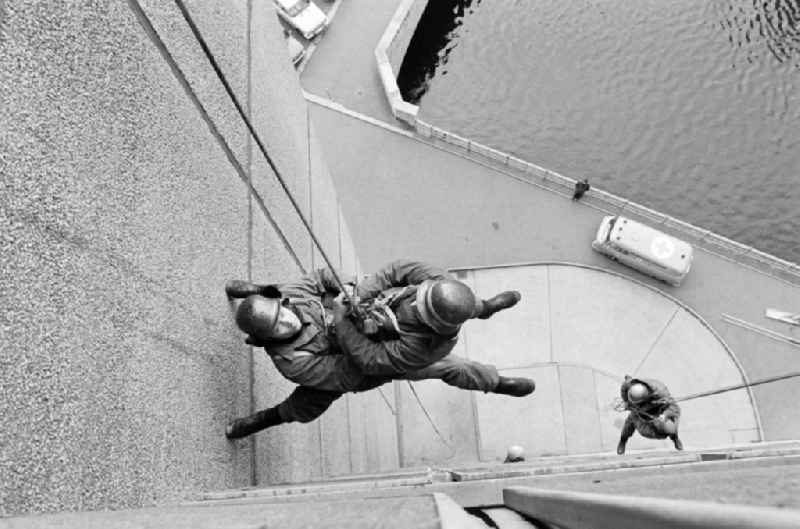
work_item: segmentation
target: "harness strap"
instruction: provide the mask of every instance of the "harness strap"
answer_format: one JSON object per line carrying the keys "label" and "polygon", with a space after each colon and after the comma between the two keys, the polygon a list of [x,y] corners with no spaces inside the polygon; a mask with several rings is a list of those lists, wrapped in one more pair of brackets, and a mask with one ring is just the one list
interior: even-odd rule
{"label": "harness strap", "polygon": [[380,318],[391,324],[392,330],[398,335],[401,333],[398,320],[393,309],[398,305],[400,300],[409,292],[413,288],[408,286],[396,289],[387,296],[383,292],[373,299],[367,311],[377,311],[379,316],[385,316],[385,318]]}

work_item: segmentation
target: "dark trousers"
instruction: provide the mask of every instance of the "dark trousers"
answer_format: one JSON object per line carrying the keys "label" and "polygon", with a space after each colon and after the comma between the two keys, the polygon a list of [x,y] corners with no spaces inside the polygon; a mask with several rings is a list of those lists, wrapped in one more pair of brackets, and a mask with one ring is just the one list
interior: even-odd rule
{"label": "dark trousers", "polygon": [[[661,430],[656,423],[642,419],[633,413],[629,413],[622,430],[621,436],[624,440],[630,438],[635,431],[638,431],[643,437],[653,439],[664,439],[668,437],[672,439],[677,436],[677,431],[673,436]],[[676,423],[676,428],[678,424],[678,417],[671,416],[668,418]]]}
{"label": "dark trousers", "polygon": [[[488,392],[495,389],[499,381],[499,376],[494,366],[483,364],[453,355],[447,355],[445,358],[417,371],[393,377],[364,376],[352,391],[359,392],[373,389],[394,379],[420,380],[439,379],[449,385],[463,389]],[[278,405],[279,414],[285,422],[310,422],[321,415],[346,391],[332,390],[334,386],[331,382],[331,388],[322,390],[305,385],[298,386],[288,398]],[[339,360],[333,356],[304,357],[292,363],[292,368],[301,372],[303,377],[313,380],[330,378],[335,381],[344,380],[344,372],[340,369],[332,371],[327,363]],[[285,374],[289,371],[289,364],[281,359],[274,359],[277,367]],[[303,379],[296,375],[294,381],[302,384]],[[318,371],[326,376],[314,376]]]}

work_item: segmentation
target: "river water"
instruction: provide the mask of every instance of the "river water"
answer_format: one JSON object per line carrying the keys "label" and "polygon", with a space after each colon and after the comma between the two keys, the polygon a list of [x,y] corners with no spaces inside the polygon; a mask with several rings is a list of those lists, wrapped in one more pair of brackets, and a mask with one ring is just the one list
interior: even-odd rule
{"label": "river water", "polygon": [[420,118],[441,128],[507,152],[573,178],[588,177],[595,186],[794,262],[800,262],[800,0],[535,0],[431,0],[407,55],[398,80],[407,98],[419,100]]}

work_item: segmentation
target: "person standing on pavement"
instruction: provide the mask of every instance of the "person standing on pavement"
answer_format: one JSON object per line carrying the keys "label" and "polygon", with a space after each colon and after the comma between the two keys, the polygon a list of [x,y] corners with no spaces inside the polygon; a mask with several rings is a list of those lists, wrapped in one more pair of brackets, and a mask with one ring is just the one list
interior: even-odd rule
{"label": "person standing on pavement", "polygon": [[629,412],[623,427],[617,449],[617,454],[624,454],[628,439],[637,431],[644,437],[652,439],[664,439],[669,437],[677,450],[683,450],[683,445],[678,435],[678,425],[681,411],[679,406],[671,396],[665,384],[658,380],[633,378],[627,375],[620,389],[620,395],[625,407]]}
{"label": "person standing on pavement", "polygon": [[585,178],[584,180],[576,182],[574,192],[572,199],[574,201],[580,200],[583,196],[591,187],[588,181],[588,178]]}
{"label": "person standing on pavement", "polygon": [[226,433],[230,439],[243,437],[268,427],[288,422],[309,422],[317,418],[343,393],[369,390],[395,379],[419,380],[436,378],[456,387],[521,397],[533,392],[536,384],[530,379],[500,376],[494,366],[479,363],[450,354],[456,343],[461,324],[471,318],[487,319],[496,312],[512,306],[520,300],[519,292],[504,292],[488,300],[478,299],[468,286],[455,280],[444,270],[419,262],[398,259],[358,284],[354,293],[377,327],[365,334],[366,329],[351,317],[352,310],[343,299],[331,270],[323,269],[303,277],[296,282],[279,285],[260,285],[236,280],[227,282],[226,292],[230,298],[244,298],[236,311],[236,323],[248,336],[246,343],[264,347],[283,376],[299,385],[291,395],[278,405],[229,422]]}

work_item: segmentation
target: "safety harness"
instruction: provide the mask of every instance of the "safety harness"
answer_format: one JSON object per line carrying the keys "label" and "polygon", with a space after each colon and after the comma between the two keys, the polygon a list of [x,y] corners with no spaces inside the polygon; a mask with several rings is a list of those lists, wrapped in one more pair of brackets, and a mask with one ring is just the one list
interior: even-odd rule
{"label": "safety harness", "polygon": [[398,338],[401,333],[398,321],[394,310],[402,300],[415,291],[415,287],[411,286],[391,288],[381,292],[376,297],[358,304],[357,310],[351,311],[351,317],[359,330],[366,335],[378,340]]}

